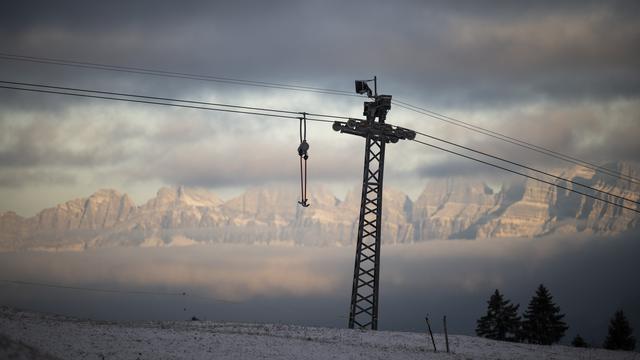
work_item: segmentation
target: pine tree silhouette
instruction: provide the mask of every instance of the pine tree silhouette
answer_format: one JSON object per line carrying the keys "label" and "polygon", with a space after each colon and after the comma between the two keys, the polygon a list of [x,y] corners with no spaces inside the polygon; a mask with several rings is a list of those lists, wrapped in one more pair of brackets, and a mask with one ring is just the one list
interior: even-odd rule
{"label": "pine tree silhouette", "polygon": [[520,330],[520,318],[517,314],[519,305],[510,304],[510,300],[505,300],[502,294],[496,289],[494,293],[488,301],[487,314],[477,320],[476,335],[496,340],[511,341],[517,341]]}
{"label": "pine tree silhouette", "polygon": [[608,329],[608,334],[604,343],[604,348],[614,350],[634,350],[636,341],[632,334],[633,331],[627,319],[622,310],[617,310],[610,322]]}
{"label": "pine tree silhouette", "polygon": [[560,308],[553,303],[553,298],[547,289],[541,284],[536,291],[536,293],[532,298],[524,315],[524,320],[522,324],[523,331],[522,338],[530,343],[537,344],[550,345],[559,341],[563,336],[568,327],[562,320],[565,315],[560,313]]}
{"label": "pine tree silhouette", "polygon": [[571,345],[575,347],[584,348],[588,348],[589,346],[583,338],[578,334],[577,334],[573,340],[572,339]]}

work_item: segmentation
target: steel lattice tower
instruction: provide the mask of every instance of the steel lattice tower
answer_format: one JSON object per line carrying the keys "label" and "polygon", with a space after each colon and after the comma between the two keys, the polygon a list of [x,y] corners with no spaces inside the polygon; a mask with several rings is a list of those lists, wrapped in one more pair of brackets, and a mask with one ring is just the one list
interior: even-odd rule
{"label": "steel lattice tower", "polygon": [[361,201],[353,278],[353,283],[349,319],[349,328],[369,329],[376,330],[378,321],[378,309],[379,287],[381,233],[384,165],[386,143],[390,142],[395,143],[402,139],[415,139],[415,132],[410,130],[385,124],[386,115],[391,106],[391,95],[378,95],[376,90],[375,95],[368,86],[366,81],[356,81],[356,92],[365,93],[375,101],[364,102],[364,113],[367,117],[366,121],[351,119],[346,122],[334,122],[333,129],[340,132],[365,137],[366,141]]}

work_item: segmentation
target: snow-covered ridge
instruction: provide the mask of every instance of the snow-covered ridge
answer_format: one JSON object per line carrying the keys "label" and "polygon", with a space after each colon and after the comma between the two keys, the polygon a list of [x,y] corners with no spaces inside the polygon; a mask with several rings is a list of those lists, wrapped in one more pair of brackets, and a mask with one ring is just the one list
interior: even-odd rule
{"label": "snow-covered ridge", "polygon": [[[38,249],[45,250],[80,250],[85,248],[123,246],[178,246],[195,242],[214,243],[279,243],[310,246],[347,246],[355,241],[360,198],[359,189],[352,190],[342,201],[320,185],[309,189],[311,207],[302,209],[297,206],[297,189],[282,185],[251,188],[236,198],[225,201],[207,190],[182,187],[160,189],[155,197],[138,207],[128,195],[109,189],[100,190],[86,198],[73,200],[42,211],[28,219],[11,212],[0,213],[0,250]],[[388,244],[416,242],[437,239],[470,239],[541,236],[553,233],[579,233],[616,234],[639,226],[640,221],[636,213],[531,180],[506,184],[496,193],[482,181],[470,182],[459,179],[442,179],[427,183],[419,197],[413,202],[406,194],[391,188],[385,189],[383,204],[383,242]],[[554,172],[588,185],[636,201],[640,198],[640,185],[582,169],[554,170]],[[616,170],[637,177],[639,171],[629,164],[619,163]],[[636,203],[626,202],[626,206],[640,208]],[[609,201],[620,201],[610,196]]]}
{"label": "snow-covered ridge", "polygon": [[60,358],[107,359],[212,359],[387,359],[534,359],[551,358],[559,360],[570,359],[640,359],[639,353],[576,348],[564,346],[543,346],[501,342],[475,337],[455,335],[449,335],[451,353],[444,353],[444,335],[435,334],[435,339],[439,352],[434,353],[432,345],[424,333],[377,331],[367,331],[272,324],[224,323],[209,321],[110,322],[75,319],[57,315],[48,315],[0,307],[0,334]]}

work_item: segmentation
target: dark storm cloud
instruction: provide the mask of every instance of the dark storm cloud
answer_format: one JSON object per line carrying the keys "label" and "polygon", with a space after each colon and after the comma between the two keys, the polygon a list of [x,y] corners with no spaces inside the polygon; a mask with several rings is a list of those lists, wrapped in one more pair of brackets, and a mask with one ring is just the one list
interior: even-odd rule
{"label": "dark storm cloud", "polygon": [[[473,2],[403,2],[399,3],[339,2],[173,2],[140,1],[127,3],[75,2],[15,2],[5,6],[0,27],[4,51],[200,73],[236,76],[263,80],[296,81],[308,84],[329,85],[349,90],[353,78],[379,74],[384,90],[422,100],[428,95],[430,102],[457,104],[507,104],[539,98],[605,98],[638,95],[640,80],[635,64],[639,56],[640,28],[637,19],[639,5],[632,1],[606,2]],[[68,82],[82,73],[65,77]]]}
{"label": "dark storm cloud", "polygon": [[60,1],[56,3],[45,1],[28,1],[7,3],[3,5],[3,22],[0,29],[11,31],[25,28],[42,27],[65,28],[76,27],[90,31],[101,32],[119,27],[141,27],[180,24],[196,18],[205,18],[218,21],[223,20],[234,21],[233,18],[242,17],[248,19],[265,16],[271,13],[281,13],[296,4],[283,1],[271,1],[267,2],[242,0],[230,2],[222,1],[183,1],[179,2],[169,1],[141,0],[133,2],[113,3],[98,1],[88,1],[80,3],[73,1]]}
{"label": "dark storm cloud", "polygon": [[[155,2],[33,2],[7,2],[0,13],[0,52],[15,53],[56,58],[351,90],[354,79],[379,75],[381,92],[430,108],[476,117],[472,122],[545,147],[599,163],[614,160],[638,160],[637,122],[640,76],[636,64],[640,51],[639,5],[634,1],[601,2],[445,1],[366,2],[314,1]],[[146,106],[0,90],[0,102],[5,123],[16,123],[19,115],[37,119],[42,128],[2,128],[6,138],[0,145],[0,165],[5,169],[51,167],[82,169],[111,174],[114,179],[157,179],[165,183],[207,186],[252,184],[296,178],[296,166],[281,168],[290,158],[285,149],[298,140],[278,140],[258,148],[244,145],[277,133],[274,122],[255,126],[210,114],[203,116],[187,111],[155,111]],[[201,100],[343,114],[360,108],[361,99],[319,95],[302,104],[293,99],[296,93],[207,82],[0,60],[0,79]],[[438,154],[423,147],[424,152],[407,150],[403,169],[408,176],[494,176],[496,172],[484,166]],[[359,141],[341,149],[328,142],[320,146],[314,142],[311,150],[322,149],[325,158],[312,156],[315,179],[344,180],[358,177],[362,157],[346,156],[362,149]],[[435,129],[436,135],[537,167],[571,166],[450,127]],[[393,123],[412,121],[415,129],[428,129],[433,122],[393,107]],[[67,117],[90,119],[84,132],[79,126],[69,128]],[[118,119],[113,126],[96,125],[97,118]],[[197,119],[225,120],[225,126],[213,126]],[[150,125],[130,133],[142,121]],[[224,140],[236,137],[237,144]]]}

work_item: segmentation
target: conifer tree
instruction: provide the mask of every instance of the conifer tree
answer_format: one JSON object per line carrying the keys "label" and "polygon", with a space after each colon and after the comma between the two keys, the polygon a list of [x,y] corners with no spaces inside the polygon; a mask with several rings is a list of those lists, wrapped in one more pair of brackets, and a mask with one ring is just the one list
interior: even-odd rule
{"label": "conifer tree", "polygon": [[572,346],[581,348],[585,348],[589,347],[589,346],[583,338],[578,334],[577,334],[571,343]]}
{"label": "conifer tree", "polygon": [[476,335],[496,340],[511,341],[517,341],[520,327],[520,318],[517,314],[519,305],[510,304],[510,300],[505,300],[502,294],[496,289],[494,293],[488,301],[487,314],[477,320]]}
{"label": "conifer tree", "polygon": [[636,340],[632,335],[632,329],[627,319],[622,310],[617,310],[610,322],[608,329],[608,334],[605,340],[604,346],[606,349],[617,350],[626,350],[630,351],[635,349]]}
{"label": "conifer tree", "polygon": [[536,293],[532,298],[524,315],[524,320],[522,324],[523,333],[522,338],[530,343],[537,344],[550,345],[559,341],[563,336],[568,327],[562,320],[565,315],[560,313],[560,308],[553,303],[553,298],[545,286],[541,284],[536,291]]}

